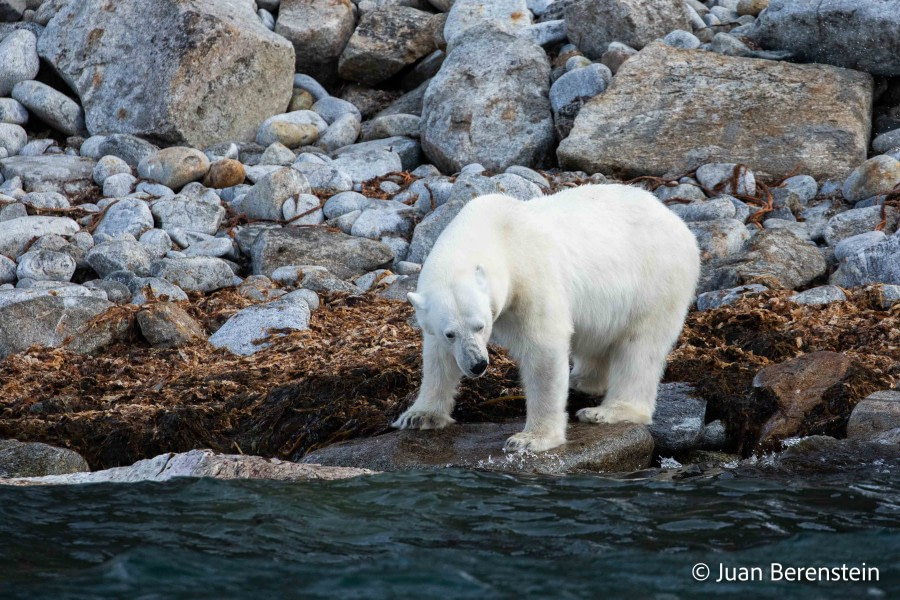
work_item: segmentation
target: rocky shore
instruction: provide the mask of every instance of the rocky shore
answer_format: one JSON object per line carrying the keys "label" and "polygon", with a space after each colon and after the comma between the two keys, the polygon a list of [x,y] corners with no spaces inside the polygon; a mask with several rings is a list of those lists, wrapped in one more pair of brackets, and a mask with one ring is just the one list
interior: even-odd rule
{"label": "rocky shore", "polygon": [[[430,464],[490,467],[484,444],[524,412],[514,364],[498,353],[487,378],[464,384],[456,440],[436,440],[430,459],[414,453],[421,434],[389,433],[387,425],[409,401],[419,380],[419,341],[404,300],[439,233],[470,199],[490,192],[525,200],[583,183],[625,182],[647,188],[690,226],[703,250],[703,272],[696,305],[670,361],[654,426],[623,433],[595,427],[550,462],[530,458],[501,468],[546,472],[638,470],[666,459],[724,463],[783,448],[786,440],[823,434],[847,444],[898,447],[900,421],[900,0],[870,3],[800,0],[556,0],[190,0],[175,4],[154,0],[0,0],[0,293],[0,437],[76,450],[87,462],[59,453],[63,472],[118,467],[161,455],[198,449],[378,470]],[[8,467],[0,448],[0,478],[60,474],[59,469]],[[597,401],[572,393],[571,410]]]}

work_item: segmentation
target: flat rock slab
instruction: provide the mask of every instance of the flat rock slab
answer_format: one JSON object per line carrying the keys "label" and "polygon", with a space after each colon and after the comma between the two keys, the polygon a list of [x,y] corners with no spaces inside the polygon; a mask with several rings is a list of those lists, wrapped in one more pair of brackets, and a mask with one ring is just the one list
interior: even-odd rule
{"label": "flat rock slab", "polygon": [[645,426],[630,424],[602,425],[573,423],[568,426],[568,444],[542,453],[503,453],[502,448],[507,438],[523,429],[523,422],[458,424],[440,430],[405,430],[365,439],[356,440],[330,446],[307,455],[303,462],[346,467],[366,468],[381,471],[393,471],[455,467],[507,472],[550,474],[556,475],[577,472],[626,472],[646,468],[650,463],[653,450],[653,440]]}
{"label": "flat rock slab", "polygon": [[263,479],[289,481],[344,479],[374,473],[365,469],[333,467],[296,463],[254,456],[218,454],[210,450],[193,450],[183,453],[170,453],[139,461],[130,466],[113,468],[100,471],[38,477],[0,480],[0,484],[23,485],[42,485],[105,483],[129,483],[145,481],[164,481],[179,477],[207,477],[219,479]]}
{"label": "flat rock slab", "polygon": [[622,66],[609,89],[588,102],[577,115],[571,135],[561,142],[557,153],[562,167],[628,178],[643,175],[678,175],[706,162],[743,163],[764,179],[782,177],[794,170],[818,178],[842,178],[865,159],[869,139],[873,78],[865,73],[823,65],[799,65],[759,59],[729,57],[700,50],[678,50],[654,41]]}
{"label": "flat rock slab", "polygon": [[0,160],[0,172],[6,180],[17,176],[21,178],[26,192],[41,191],[51,191],[66,194],[77,193],[94,185],[92,174],[96,162],[88,158],[65,155],[41,155],[39,156],[17,156]]}

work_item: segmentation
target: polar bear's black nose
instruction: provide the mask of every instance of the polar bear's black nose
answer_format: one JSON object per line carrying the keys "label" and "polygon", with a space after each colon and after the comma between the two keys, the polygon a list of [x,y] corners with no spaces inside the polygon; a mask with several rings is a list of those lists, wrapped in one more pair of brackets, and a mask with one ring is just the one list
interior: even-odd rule
{"label": "polar bear's black nose", "polygon": [[488,365],[487,360],[481,360],[481,361],[472,366],[472,372],[476,375],[480,375],[484,373]]}

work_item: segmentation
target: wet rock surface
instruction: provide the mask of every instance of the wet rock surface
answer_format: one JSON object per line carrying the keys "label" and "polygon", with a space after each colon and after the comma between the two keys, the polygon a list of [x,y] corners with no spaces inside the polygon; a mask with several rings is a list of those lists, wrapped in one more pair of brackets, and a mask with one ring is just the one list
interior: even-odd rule
{"label": "wet rock surface", "polygon": [[564,446],[541,453],[504,453],[501,449],[507,437],[522,430],[523,422],[453,425],[441,430],[395,432],[360,441],[334,445],[304,457],[305,462],[358,467],[386,471],[431,468],[464,467],[507,472],[558,474],[581,472],[611,472],[636,470],[649,464],[653,449],[653,440],[645,427],[631,424],[599,425],[574,423],[569,425],[567,442]]}

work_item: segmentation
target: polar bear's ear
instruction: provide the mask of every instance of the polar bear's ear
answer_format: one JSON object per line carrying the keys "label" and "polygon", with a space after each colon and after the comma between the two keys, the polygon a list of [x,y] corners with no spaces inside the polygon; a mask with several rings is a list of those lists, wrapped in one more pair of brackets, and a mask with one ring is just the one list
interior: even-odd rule
{"label": "polar bear's ear", "polygon": [[475,271],[475,275],[476,281],[482,290],[487,290],[487,278],[485,270],[483,266],[479,264],[476,267]]}
{"label": "polar bear's ear", "polygon": [[410,292],[407,294],[407,298],[413,307],[417,310],[424,310],[426,306],[426,301],[425,297],[421,294],[413,292]]}

